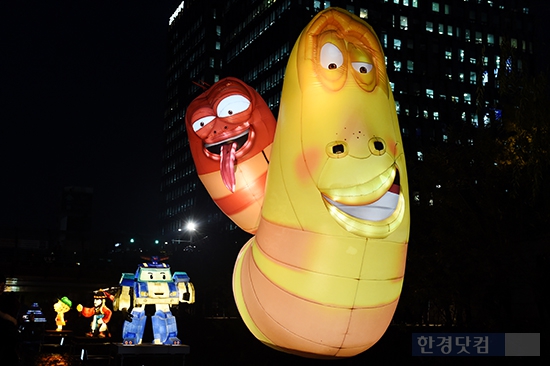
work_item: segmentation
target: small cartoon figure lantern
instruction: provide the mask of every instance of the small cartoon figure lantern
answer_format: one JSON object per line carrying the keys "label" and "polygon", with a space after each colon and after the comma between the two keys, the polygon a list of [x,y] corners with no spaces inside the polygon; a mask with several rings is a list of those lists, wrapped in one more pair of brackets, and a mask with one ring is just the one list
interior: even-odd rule
{"label": "small cartoon figure lantern", "polygon": [[94,307],[84,307],[79,303],[76,308],[84,317],[92,317],[91,327],[91,331],[86,334],[86,336],[91,337],[97,336],[100,338],[110,337],[107,325],[112,317],[112,310],[108,308],[105,304],[107,298],[112,301],[114,300],[114,295],[110,294],[106,289],[102,289],[94,291]]}
{"label": "small cartoon figure lantern", "polygon": [[63,326],[65,326],[66,322],[64,318],[64,313],[68,312],[71,309],[72,305],[72,301],[65,296],[60,299],[53,305],[54,309],[57,313],[55,320],[57,326],[56,331],[62,331]]}

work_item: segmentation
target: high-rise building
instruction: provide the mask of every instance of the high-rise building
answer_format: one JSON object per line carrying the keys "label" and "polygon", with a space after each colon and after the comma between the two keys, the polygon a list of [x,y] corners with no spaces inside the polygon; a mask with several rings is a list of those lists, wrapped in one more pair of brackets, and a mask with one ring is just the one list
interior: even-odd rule
{"label": "high-rise building", "polygon": [[[211,1],[187,0],[181,4],[170,19],[167,82],[168,99],[164,124],[165,143],[162,188],[162,211],[160,215],[163,233],[167,237],[174,236],[187,220],[196,219],[211,230],[239,230],[214,204],[198,180],[187,141],[184,119],[186,109],[190,102],[202,92],[201,83],[211,84],[226,76],[237,77],[253,87],[263,96],[276,118],[287,59],[298,35],[316,13],[328,7],[340,7],[366,20],[376,32],[385,51],[387,71],[393,91],[403,136],[408,165],[414,168],[415,162],[423,160],[423,147],[446,142],[448,126],[457,120],[481,128],[499,118],[497,75],[502,66],[528,72],[534,68],[534,43],[533,16],[529,0],[342,0],[324,1],[302,0],[245,0]],[[513,51],[517,57],[502,60],[501,44]],[[483,100],[477,98],[483,92]]]}

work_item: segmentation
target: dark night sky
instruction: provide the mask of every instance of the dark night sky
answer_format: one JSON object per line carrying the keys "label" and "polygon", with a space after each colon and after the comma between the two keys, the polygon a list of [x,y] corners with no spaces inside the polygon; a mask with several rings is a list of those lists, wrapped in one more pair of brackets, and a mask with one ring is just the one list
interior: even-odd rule
{"label": "dark night sky", "polygon": [[57,228],[56,217],[62,189],[66,186],[94,187],[94,228],[99,231],[147,231],[155,227],[161,170],[163,109],[165,99],[166,41],[169,18],[181,0],[99,1],[81,0],[75,1],[7,0],[0,2],[0,156],[2,181],[0,187],[0,227]]}
{"label": "dark night sky", "polygon": [[[155,226],[161,171],[163,110],[165,101],[166,39],[169,18],[181,0],[92,1],[88,0],[2,0],[0,4],[0,148],[1,175],[0,204],[0,227],[57,228],[56,216],[62,188],[66,186],[94,187],[94,228],[98,231],[150,232]],[[549,1],[540,1],[548,14]],[[550,46],[547,41],[543,47],[546,56]]]}

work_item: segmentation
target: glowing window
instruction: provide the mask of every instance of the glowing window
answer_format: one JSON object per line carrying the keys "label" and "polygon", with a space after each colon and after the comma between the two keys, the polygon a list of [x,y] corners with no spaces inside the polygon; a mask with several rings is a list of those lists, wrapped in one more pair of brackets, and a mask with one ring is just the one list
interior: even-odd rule
{"label": "glowing window", "polygon": [[432,3],[432,11],[437,12],[439,12],[439,3],[433,2]]}
{"label": "glowing window", "polygon": [[367,19],[368,17],[368,9],[362,8],[360,8],[360,18]]}
{"label": "glowing window", "polygon": [[396,61],[398,60],[394,61],[394,71],[398,72],[401,71],[401,61]]}
{"label": "glowing window", "polygon": [[400,16],[400,29],[405,30],[409,29],[408,28],[408,18],[405,16]]}
{"label": "glowing window", "polygon": [[397,39],[394,39],[394,49],[396,50],[400,50],[401,48],[401,40]]}
{"label": "glowing window", "polygon": [[431,22],[426,22],[426,31],[431,32],[433,32],[433,23]]}

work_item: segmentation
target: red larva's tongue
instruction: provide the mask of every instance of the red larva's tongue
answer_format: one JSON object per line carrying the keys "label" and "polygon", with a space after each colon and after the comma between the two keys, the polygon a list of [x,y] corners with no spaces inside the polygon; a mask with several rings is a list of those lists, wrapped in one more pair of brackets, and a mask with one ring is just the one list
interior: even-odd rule
{"label": "red larva's tongue", "polygon": [[235,192],[235,174],[234,170],[235,156],[237,145],[236,141],[231,143],[223,144],[220,150],[220,171],[222,179],[224,184],[231,192]]}

